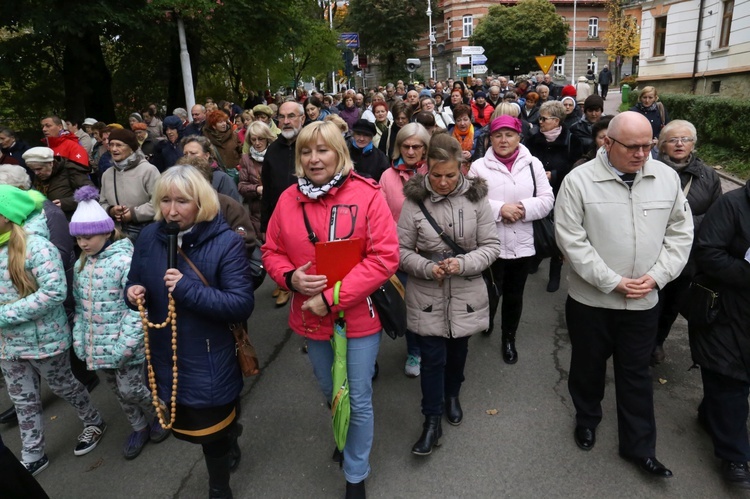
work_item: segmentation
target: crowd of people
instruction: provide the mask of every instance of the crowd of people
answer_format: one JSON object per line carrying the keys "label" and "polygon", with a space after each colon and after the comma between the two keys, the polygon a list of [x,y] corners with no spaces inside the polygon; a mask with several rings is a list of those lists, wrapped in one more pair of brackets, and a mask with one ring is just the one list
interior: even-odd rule
{"label": "crowd of people", "polygon": [[[697,281],[719,291],[723,301],[716,322],[689,325],[694,361],[702,367],[704,394],[698,417],[712,437],[727,481],[750,489],[750,447],[746,427],[750,370],[745,364],[750,294],[750,186],[723,197],[717,174],[696,156],[696,127],[684,120],[670,120],[653,87],[644,87],[634,109],[611,117],[603,114],[610,75],[589,75],[575,85],[558,86],[549,75],[513,82],[504,77],[405,85],[402,81],[371,89],[328,95],[300,90],[296,96],[255,96],[242,107],[228,101],[208,102],[162,116],[156,105],[129,115],[128,126],[47,115],[40,122],[44,145],[30,148],[12,130],[0,129],[0,337],[0,364],[14,407],[0,415],[0,422],[20,422],[23,469],[34,476],[50,465],[44,447],[39,377],[75,408],[84,427],[74,450],[77,456],[93,451],[107,427],[89,396],[101,370],[133,429],[122,449],[125,460],[137,457],[148,442],[158,443],[170,436],[203,446],[211,498],[231,498],[230,475],[240,461],[239,393],[243,384],[229,324],[247,321],[256,303],[250,261],[260,245],[277,307],[289,305],[289,328],[305,339],[306,350],[323,397],[332,402],[334,349],[330,341],[341,313],[346,318],[346,359],[351,411],[346,445],[333,456],[342,461],[348,498],[364,497],[374,433],[372,393],[383,324],[370,296],[394,273],[405,287],[406,317],[404,374],[421,380],[423,427],[411,453],[428,456],[442,437],[442,417],[455,427],[463,422],[460,395],[471,335],[493,333],[498,306],[503,362],[516,364],[526,281],[540,266],[535,240],[540,222],[552,220],[561,255],[550,258],[547,292],[559,291],[564,262],[570,266],[566,318],[572,349],[568,388],[576,410],[573,440],[585,452],[595,445],[608,358],[614,361],[620,455],[655,477],[670,477],[673,473],[657,459],[651,368],[665,361],[664,342]],[[345,240],[354,262],[335,283],[319,256],[319,244]]]}

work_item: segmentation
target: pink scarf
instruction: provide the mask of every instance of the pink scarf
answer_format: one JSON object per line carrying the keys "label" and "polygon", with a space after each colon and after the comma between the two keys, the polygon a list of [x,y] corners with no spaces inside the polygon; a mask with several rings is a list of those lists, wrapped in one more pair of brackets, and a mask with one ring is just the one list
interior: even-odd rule
{"label": "pink scarf", "polygon": [[561,133],[562,129],[562,127],[561,126],[546,132],[542,131],[541,133],[545,136],[547,142],[553,142],[558,138]]}
{"label": "pink scarf", "polygon": [[510,156],[504,158],[497,155],[493,149],[493,153],[496,159],[505,165],[509,172],[512,170],[512,167],[516,160],[519,154],[520,150],[516,149]]}

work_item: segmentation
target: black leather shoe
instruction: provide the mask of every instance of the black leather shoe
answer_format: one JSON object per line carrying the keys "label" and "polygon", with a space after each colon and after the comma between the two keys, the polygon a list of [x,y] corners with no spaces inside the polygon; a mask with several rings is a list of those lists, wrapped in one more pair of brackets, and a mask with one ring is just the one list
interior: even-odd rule
{"label": "black leather shoe", "polygon": [[351,483],[347,481],[345,499],[366,499],[365,482],[363,481],[356,483]]}
{"label": "black leather shoe", "polygon": [[629,460],[636,464],[639,468],[653,476],[663,478],[669,478],[673,476],[672,472],[654,457],[643,457],[639,458],[625,457]]}
{"label": "black leather shoe", "polygon": [[576,426],[574,433],[574,438],[576,443],[579,448],[585,451],[590,451],[594,447],[596,439],[595,429],[593,429],[581,426]]}
{"label": "black leather shoe", "polygon": [[745,489],[750,489],[750,471],[746,462],[739,462],[723,461],[721,470],[722,476],[729,485]]}
{"label": "black leather shoe", "polygon": [[459,399],[458,397],[446,397],[446,401],[445,408],[448,421],[450,425],[456,426],[460,425],[462,421],[463,414]]}
{"label": "black leather shoe", "polygon": [[425,456],[432,453],[433,447],[437,447],[440,445],[439,440],[442,435],[441,416],[426,416],[425,421],[423,424],[423,432],[419,439],[414,445],[412,449],[413,454],[421,456]]}
{"label": "black leather shoe", "polygon": [[503,332],[501,339],[501,346],[503,359],[505,363],[510,365],[515,364],[518,360],[518,356],[517,351],[515,346],[516,332],[510,333]]}
{"label": "black leather shoe", "polygon": [[17,424],[18,420],[15,408],[16,407],[12,406],[7,410],[0,414],[0,424]]}

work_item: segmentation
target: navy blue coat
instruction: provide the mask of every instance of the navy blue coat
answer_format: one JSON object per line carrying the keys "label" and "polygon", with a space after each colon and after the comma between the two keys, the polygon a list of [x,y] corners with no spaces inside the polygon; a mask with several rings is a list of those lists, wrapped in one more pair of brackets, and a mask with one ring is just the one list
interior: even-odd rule
{"label": "navy blue coat", "polygon": [[[241,372],[236,358],[234,337],[228,327],[228,323],[245,322],[251,314],[254,306],[252,278],[243,239],[228,226],[219,214],[214,220],[197,224],[182,239],[182,249],[206,278],[211,287],[206,287],[182,257],[178,257],[177,266],[183,276],[177,284],[173,293],[177,311],[178,403],[195,408],[215,407],[232,402],[238,397],[243,384]],[[127,291],[130,286],[140,284],[146,288],[146,304],[151,323],[160,324],[166,319],[168,304],[168,293],[163,280],[167,267],[167,240],[164,221],[148,225],[143,229],[137,241],[125,291],[126,304],[135,309],[127,300]],[[152,362],[156,374],[159,396],[169,405],[172,383],[171,330],[169,326],[163,329],[151,329],[149,334]]]}
{"label": "navy blue coat", "polygon": [[170,167],[175,165],[179,159],[179,158],[183,156],[182,148],[180,145],[181,136],[179,136],[177,142],[173,143],[167,140],[158,141],[154,148],[152,157],[151,158],[152,163],[162,173]]}

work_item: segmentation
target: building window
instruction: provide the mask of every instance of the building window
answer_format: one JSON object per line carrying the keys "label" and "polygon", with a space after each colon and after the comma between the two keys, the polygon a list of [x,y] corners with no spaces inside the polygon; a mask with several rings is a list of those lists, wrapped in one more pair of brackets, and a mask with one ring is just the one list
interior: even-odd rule
{"label": "building window", "polygon": [[451,40],[452,35],[451,32],[451,24],[449,19],[446,19],[445,23],[446,25],[446,42],[450,42]]}
{"label": "building window", "polygon": [[653,57],[664,56],[665,52],[667,21],[667,17],[663,16],[654,19],[654,44]]}
{"label": "building window", "polygon": [[468,38],[472,36],[473,32],[473,15],[467,15],[463,17],[463,38]]}
{"label": "building window", "polygon": [[598,29],[599,31],[599,19],[596,17],[590,17],[588,23],[588,39],[597,39],[599,36]]}
{"label": "building window", "polygon": [[596,75],[598,72],[598,58],[594,57],[595,58],[589,58],[587,61],[587,71],[592,70]]}
{"label": "building window", "polygon": [[723,0],[723,13],[721,23],[721,29],[720,36],[719,47],[726,47],[729,45],[729,41],[731,29],[732,18],[733,14],[734,0]]}
{"label": "building window", "polygon": [[430,43],[436,43],[437,37],[437,26],[435,25],[434,24],[431,28]]}
{"label": "building window", "polygon": [[565,72],[565,61],[564,57],[557,57],[554,63],[553,64],[553,70],[554,74],[564,74]]}

